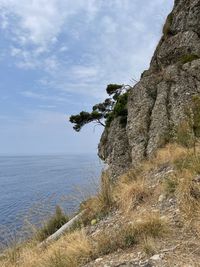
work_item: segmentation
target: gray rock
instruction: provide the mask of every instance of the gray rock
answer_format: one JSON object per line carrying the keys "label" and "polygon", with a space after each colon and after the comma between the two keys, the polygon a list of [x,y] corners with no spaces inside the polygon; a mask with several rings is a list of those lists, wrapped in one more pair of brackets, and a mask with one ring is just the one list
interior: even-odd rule
{"label": "gray rock", "polygon": [[180,122],[184,118],[185,108],[190,102],[193,95],[200,94],[200,58],[189,62],[183,63],[183,56],[196,55],[200,57],[200,0],[176,0],[171,16],[170,25],[169,23],[170,34],[162,36],[151,61],[149,70],[145,71],[142,76],[140,81],[130,90],[128,101],[128,113],[127,124],[125,128],[120,125],[119,119],[115,119],[111,124],[109,128],[105,129],[99,145],[99,155],[110,167],[110,173],[113,178],[117,177],[131,167],[135,167],[142,160],[151,156],[160,147],[168,142],[172,133]]}
{"label": "gray rock", "polygon": [[161,260],[160,255],[158,254],[154,255],[150,258],[150,259],[154,261],[157,261]]}

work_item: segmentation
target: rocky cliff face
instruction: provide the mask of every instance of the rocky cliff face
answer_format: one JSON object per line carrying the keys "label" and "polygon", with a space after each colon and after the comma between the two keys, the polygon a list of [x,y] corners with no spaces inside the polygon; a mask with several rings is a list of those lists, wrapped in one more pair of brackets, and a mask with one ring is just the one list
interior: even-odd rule
{"label": "rocky cliff face", "polygon": [[126,128],[121,127],[117,118],[113,121],[109,128],[105,129],[99,145],[99,155],[105,162],[109,164],[112,177],[118,176],[127,170],[131,166],[136,166],[143,158],[148,157],[169,140],[170,134],[180,122],[184,115],[185,106],[189,104],[193,95],[200,94],[200,0],[175,0],[174,8],[167,18],[166,22],[163,29],[163,35],[157,47],[152,59],[149,69],[142,74],[141,79],[131,90],[129,94],[128,105],[128,118]]}

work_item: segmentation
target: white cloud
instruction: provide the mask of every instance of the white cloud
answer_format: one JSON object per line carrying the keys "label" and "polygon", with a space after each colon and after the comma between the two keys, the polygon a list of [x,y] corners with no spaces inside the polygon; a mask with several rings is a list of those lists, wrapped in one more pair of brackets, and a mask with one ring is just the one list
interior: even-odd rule
{"label": "white cloud", "polygon": [[96,1],[86,0],[87,1],[78,0],[74,1],[68,0],[36,0],[32,1],[22,0],[0,0],[0,7],[4,15],[2,18],[2,25],[7,26],[8,16],[11,15],[13,16],[17,27],[17,32],[15,28],[12,32],[21,44],[31,43],[36,45],[45,47],[49,45],[57,42],[57,37],[61,31],[64,24],[68,18],[70,16],[74,15],[81,10],[85,10],[88,14],[89,18],[93,17],[97,11]]}
{"label": "white cloud", "polygon": [[87,80],[97,76],[98,72],[98,71],[95,66],[91,67],[92,66],[73,66],[71,70],[70,71],[70,75],[74,75],[72,76],[76,79],[82,79]]}
{"label": "white cloud", "polygon": [[61,96],[56,95],[58,96],[47,95],[31,91],[25,90],[27,91],[23,91],[19,93],[24,97],[28,98],[37,99],[43,101],[53,101],[54,103],[57,102],[69,102],[69,99],[68,101],[67,96],[63,97]]}
{"label": "white cloud", "polygon": [[[89,94],[93,96],[104,96],[103,90],[107,83],[113,82],[126,83],[133,77],[138,79],[143,69],[147,68],[154,49],[160,37],[162,24],[166,15],[169,11],[172,5],[173,0],[157,0],[146,3],[146,0],[138,0],[134,1],[130,0],[112,0],[108,1],[90,0],[36,0],[32,1],[22,0],[0,0],[0,8],[5,14],[2,19],[6,24],[5,31],[9,29],[12,40],[11,55],[16,59],[16,63],[18,67],[26,69],[40,69],[44,74],[43,82],[48,87],[52,87],[56,89]],[[62,43],[59,42],[62,35]]]}

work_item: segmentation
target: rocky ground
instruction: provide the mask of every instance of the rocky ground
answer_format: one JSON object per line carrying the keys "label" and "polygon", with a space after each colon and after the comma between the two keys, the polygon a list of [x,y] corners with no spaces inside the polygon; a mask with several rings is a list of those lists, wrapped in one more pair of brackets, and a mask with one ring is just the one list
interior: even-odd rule
{"label": "rocky ground", "polygon": [[121,224],[128,224],[139,217],[139,214],[147,212],[158,213],[162,218],[168,222],[170,229],[168,234],[162,239],[155,240],[149,249],[150,251],[145,250],[143,244],[137,245],[126,250],[119,249],[115,252],[108,255],[97,258],[96,260],[85,265],[84,267],[150,267],[193,267],[200,266],[200,243],[198,238],[191,228],[184,224],[177,200],[176,194],[171,194],[167,195],[160,192],[160,186],[168,175],[173,175],[173,167],[167,164],[162,164],[164,165],[147,174],[149,183],[149,188],[152,192],[152,196],[148,203],[144,203],[136,207],[135,218],[129,219],[118,211],[114,212],[96,225],[87,228],[87,235],[94,236],[101,232],[106,231],[106,233],[115,229],[115,231],[119,231]]}

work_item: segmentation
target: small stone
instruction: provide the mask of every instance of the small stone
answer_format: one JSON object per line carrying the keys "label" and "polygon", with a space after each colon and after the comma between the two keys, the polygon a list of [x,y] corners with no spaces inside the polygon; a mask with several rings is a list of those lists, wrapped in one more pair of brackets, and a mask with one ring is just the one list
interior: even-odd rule
{"label": "small stone", "polygon": [[165,198],[165,196],[163,194],[159,196],[158,202],[163,202]]}
{"label": "small stone", "polygon": [[165,215],[161,216],[160,218],[162,221],[166,221],[167,220],[167,216],[163,216]]}
{"label": "small stone", "polygon": [[169,198],[169,203],[172,204],[174,204],[174,199],[172,197],[170,200]]}
{"label": "small stone", "polygon": [[99,262],[103,260],[103,258],[98,258],[94,261],[97,262]]}
{"label": "small stone", "polygon": [[142,224],[142,218],[141,220],[140,218],[136,220],[136,223],[140,224],[141,222]]}
{"label": "small stone", "polygon": [[152,212],[157,213],[161,212],[158,210],[160,209],[152,209]]}
{"label": "small stone", "polygon": [[150,259],[154,261],[157,261],[161,259],[159,254],[154,254],[156,255],[153,255]]}

